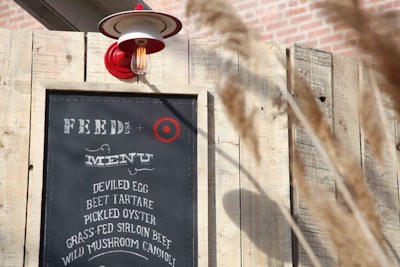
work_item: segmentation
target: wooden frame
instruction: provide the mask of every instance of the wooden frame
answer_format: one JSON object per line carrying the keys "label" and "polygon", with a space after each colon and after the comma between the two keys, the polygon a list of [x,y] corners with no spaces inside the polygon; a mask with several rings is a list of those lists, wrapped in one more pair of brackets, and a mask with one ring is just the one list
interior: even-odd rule
{"label": "wooden frame", "polygon": [[44,167],[45,123],[46,91],[48,90],[71,91],[75,92],[118,93],[149,93],[166,94],[189,95],[197,96],[197,124],[198,128],[197,143],[197,248],[198,266],[208,266],[208,162],[207,158],[208,144],[207,121],[207,91],[199,87],[187,86],[174,86],[172,90],[169,89],[163,90],[154,85],[124,84],[111,84],[76,82],[38,82],[33,84],[32,97],[32,106],[30,148],[30,166],[28,196],[25,262],[23,266],[36,267],[39,265],[39,261],[41,230],[42,198]]}

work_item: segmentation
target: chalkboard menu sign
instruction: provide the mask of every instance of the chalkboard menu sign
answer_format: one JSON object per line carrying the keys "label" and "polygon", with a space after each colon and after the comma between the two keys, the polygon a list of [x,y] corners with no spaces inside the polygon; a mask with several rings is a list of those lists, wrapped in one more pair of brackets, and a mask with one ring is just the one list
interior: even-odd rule
{"label": "chalkboard menu sign", "polygon": [[45,156],[40,266],[71,266],[122,267],[133,266],[150,267],[175,266],[180,267],[197,266],[196,210],[197,158],[197,101],[196,96],[184,96],[148,94],[96,93],[78,93],[48,90],[46,94],[46,125]]}

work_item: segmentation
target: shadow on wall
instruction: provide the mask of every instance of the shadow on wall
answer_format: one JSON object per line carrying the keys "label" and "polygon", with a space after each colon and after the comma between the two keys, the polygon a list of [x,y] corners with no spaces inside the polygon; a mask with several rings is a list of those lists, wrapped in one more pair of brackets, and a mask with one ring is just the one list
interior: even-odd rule
{"label": "shadow on wall", "polygon": [[[240,190],[234,190],[229,192],[224,195],[223,200],[224,209],[228,215],[246,237],[242,236],[242,247],[247,245],[243,244],[246,238],[261,251],[267,255],[273,261],[288,262],[292,262],[292,258],[295,260],[297,256],[292,255],[293,258],[281,252],[291,247],[291,239],[284,242],[279,242],[285,246],[283,247],[276,246],[275,240],[279,240],[283,235],[275,230],[280,229],[275,225],[282,225],[287,223],[279,208],[273,200],[268,197],[265,193],[258,193],[244,189]],[[312,234],[312,229],[308,229],[305,223],[302,227],[302,232],[308,232],[309,240],[307,240],[313,249],[318,248],[318,251],[315,251],[316,255],[329,258],[329,252],[325,245],[318,241],[318,236]],[[240,194],[241,204],[241,212],[240,225],[236,224],[239,222],[235,218],[235,211],[230,209],[233,207],[229,204],[236,199],[238,194]],[[267,208],[263,210],[255,209],[255,207],[260,207],[260,203]],[[297,250],[291,253],[296,254],[299,248],[293,248]],[[308,261],[305,257],[302,262]],[[288,256],[282,259],[282,255]],[[260,219],[254,221],[255,217]],[[256,213],[258,216],[251,216]],[[267,262],[268,265],[273,263]]]}

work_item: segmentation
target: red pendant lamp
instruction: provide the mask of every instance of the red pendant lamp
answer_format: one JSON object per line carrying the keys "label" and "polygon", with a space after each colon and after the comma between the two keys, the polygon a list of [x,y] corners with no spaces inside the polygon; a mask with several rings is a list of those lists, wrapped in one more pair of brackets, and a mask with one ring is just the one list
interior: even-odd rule
{"label": "red pendant lamp", "polygon": [[164,39],[172,36],[178,33],[182,29],[182,24],[179,19],[170,15],[149,10],[144,10],[142,4],[137,4],[135,10],[120,12],[109,16],[100,21],[98,25],[99,30],[105,35],[118,41],[112,44],[105,53],[104,59],[106,67],[111,74],[120,79],[128,79],[137,75],[141,75],[146,73],[149,66],[148,54],[159,52],[165,47]]}

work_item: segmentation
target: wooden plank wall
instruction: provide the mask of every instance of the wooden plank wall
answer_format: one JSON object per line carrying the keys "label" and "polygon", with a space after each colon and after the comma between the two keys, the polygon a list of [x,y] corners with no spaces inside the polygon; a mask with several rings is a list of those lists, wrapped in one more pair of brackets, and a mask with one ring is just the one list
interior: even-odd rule
{"label": "wooden plank wall", "polygon": [[[344,58],[311,48],[296,44],[291,47],[290,65],[291,71],[295,71],[304,77],[313,90],[314,96],[327,117],[335,134],[356,158],[364,170],[364,174],[376,200],[376,207],[380,213],[385,235],[392,248],[387,250],[393,263],[399,262],[392,250],[394,250],[399,256],[400,248],[399,240],[400,236],[399,205],[398,159],[394,159],[395,151],[398,141],[396,141],[396,123],[393,112],[387,111],[388,121],[390,130],[389,145],[383,150],[384,164],[379,165],[363,135],[360,125],[358,98],[361,90],[371,83],[365,69],[360,62],[350,58]],[[319,155],[315,146],[300,127],[294,125],[291,137],[293,144],[297,146],[301,155],[304,160],[307,177],[311,183],[322,185],[330,197],[336,198],[336,188],[333,175]],[[331,253],[330,244],[326,241],[326,234],[317,226],[309,210],[304,206],[303,202],[297,195],[294,188],[293,208],[294,214],[300,227],[322,266],[337,266],[340,262],[340,257]],[[298,266],[310,266],[311,262],[302,247],[298,246],[294,253]]]}
{"label": "wooden plank wall", "polygon": [[[201,86],[208,90],[208,185],[209,240],[208,263],[201,266],[311,266],[301,246],[292,242],[291,230],[273,199],[279,198],[288,209],[292,208],[295,216],[324,266],[334,266],[338,258],[330,254],[322,232],[316,228],[309,214],[295,194],[290,200],[289,140],[300,143],[307,160],[307,168],[310,174],[309,179],[324,182],[335,197],[335,185],[332,177],[313,146],[300,129],[294,129],[293,135],[289,137],[287,116],[281,114],[272,104],[273,97],[279,95],[277,80],[286,78],[286,68],[276,62],[275,57],[282,59],[286,57],[285,44],[265,44],[264,49],[267,60],[250,62],[250,71],[244,71],[242,59],[214,46],[218,40],[214,38],[189,38],[182,34],[166,40],[166,49],[151,57],[151,72],[141,79],[119,80],[108,73],[103,63],[103,54],[113,41],[98,33],[57,32],[41,31],[16,31],[0,29],[0,256],[0,266],[38,266],[38,253],[41,227],[30,220],[40,221],[40,202],[31,200],[40,198],[42,188],[29,179],[29,169],[40,170],[41,159],[32,158],[29,152],[35,149],[35,136],[30,145],[31,110],[37,103],[31,100],[31,90],[37,89],[42,81],[120,84],[139,83],[149,85],[154,92],[167,93],[176,87]],[[301,72],[310,83],[322,107],[331,120],[335,133],[342,137],[358,156],[377,191],[378,205],[384,216],[387,235],[396,251],[400,254],[399,230],[399,195],[397,162],[389,161],[384,171],[375,169],[374,161],[370,160],[359,126],[356,99],[361,85],[358,62],[306,47],[296,45],[292,47],[290,61],[293,67]],[[227,55],[234,59],[238,73],[236,82],[246,85],[245,99],[257,110],[255,119],[261,154],[261,164],[256,163],[252,154],[238,135],[226,115],[215,85],[221,75],[221,63]],[[393,123],[393,150],[399,139],[398,126]],[[377,175],[382,179],[376,182]]]}
{"label": "wooden plank wall", "polygon": [[31,76],[32,46],[32,31],[22,31],[0,30],[0,37],[0,266],[23,266],[24,243],[28,177],[29,134],[30,126],[29,122],[30,114]]}

